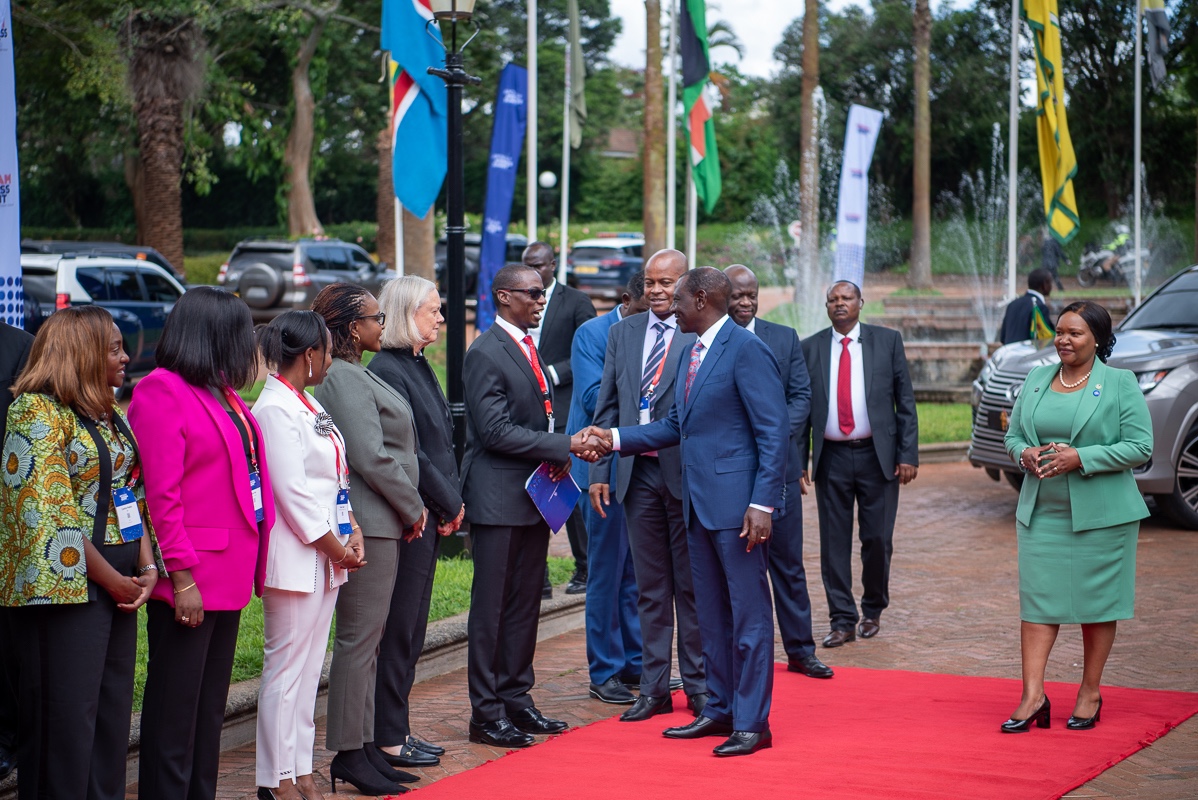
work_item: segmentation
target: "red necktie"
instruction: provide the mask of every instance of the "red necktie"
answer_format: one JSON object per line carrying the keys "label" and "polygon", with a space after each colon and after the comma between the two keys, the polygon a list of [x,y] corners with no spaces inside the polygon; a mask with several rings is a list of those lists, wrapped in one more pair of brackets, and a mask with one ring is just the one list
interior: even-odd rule
{"label": "red necktie", "polygon": [[552,407],[547,382],[540,366],[538,355],[531,335],[526,335],[523,341],[527,348],[527,354],[530,364],[538,383],[539,388],[542,393],[546,413],[548,417],[552,417]]}
{"label": "red necktie", "polygon": [[838,423],[840,431],[848,437],[856,427],[854,419],[852,404],[852,375],[851,358],[849,348],[851,341],[850,337],[843,337],[842,342],[842,351],[839,363],[837,394],[838,416]]}

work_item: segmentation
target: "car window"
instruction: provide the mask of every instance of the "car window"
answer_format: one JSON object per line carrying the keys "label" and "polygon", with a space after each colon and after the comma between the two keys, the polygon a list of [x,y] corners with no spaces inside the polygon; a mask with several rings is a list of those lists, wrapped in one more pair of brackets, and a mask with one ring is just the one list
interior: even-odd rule
{"label": "car window", "polygon": [[293,265],[293,253],[289,250],[265,250],[248,248],[236,251],[230,258],[230,271],[239,272],[253,264],[264,263],[280,270],[290,270]]}
{"label": "car window", "polygon": [[513,243],[509,243],[507,246],[507,251],[506,260],[509,262],[522,262],[523,253],[526,247],[525,245]]}
{"label": "car window", "polygon": [[643,245],[633,245],[635,246],[626,247],[625,250],[630,253],[634,257],[639,258],[643,256]]}
{"label": "car window", "polygon": [[1185,291],[1198,291],[1198,271],[1192,271],[1184,274],[1176,279],[1162,290],[1166,293]]}
{"label": "car window", "polygon": [[1170,291],[1153,295],[1129,318],[1119,327],[1123,330],[1133,330],[1143,328],[1158,329],[1198,327],[1198,286],[1188,291],[1173,291],[1172,286]]}
{"label": "car window", "polygon": [[142,277],[145,284],[147,297],[150,302],[173,303],[179,299],[180,294],[178,290],[165,276],[150,270],[143,270]]}
{"label": "car window", "polygon": [[571,255],[576,260],[594,260],[607,259],[619,256],[619,252],[614,248],[606,247],[584,247],[575,249]]}
{"label": "car window", "polygon": [[375,265],[368,255],[358,250],[352,248],[347,251],[351,257],[352,264],[354,269],[362,269],[373,270]]}
{"label": "car window", "polygon": [[330,261],[330,257],[329,248],[322,246],[314,246],[305,249],[305,263],[308,270],[316,272],[326,270],[335,269],[334,265]]}
{"label": "car window", "polygon": [[348,248],[331,246],[325,248],[326,252],[326,258],[329,264],[328,269],[339,270],[343,271],[351,269]]}
{"label": "car window", "polygon": [[143,302],[145,298],[143,290],[138,280],[137,270],[130,268],[109,268],[105,270],[108,296],[108,301]]}
{"label": "car window", "polygon": [[79,268],[76,272],[76,279],[85,292],[95,301],[108,299],[105,287],[103,270],[98,268]]}

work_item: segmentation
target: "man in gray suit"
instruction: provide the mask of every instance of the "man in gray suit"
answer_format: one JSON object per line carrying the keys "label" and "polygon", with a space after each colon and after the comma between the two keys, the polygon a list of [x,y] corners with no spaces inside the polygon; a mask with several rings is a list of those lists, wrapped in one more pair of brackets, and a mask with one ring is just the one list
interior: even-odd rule
{"label": "man in gray suit", "polygon": [[534,743],[533,735],[565,731],[566,723],[544,717],[531,700],[541,589],[551,531],[525,489],[525,482],[543,461],[551,463],[556,481],[569,475],[571,453],[590,461],[598,457],[595,447],[586,445],[583,432],[571,437],[557,431],[552,385],[546,376],[547,365],[540,357],[528,331],[538,325],[545,305],[543,284],[537,271],[522,265],[507,265],[496,274],[491,286],[497,312],[495,324],[475,340],[465,357],[467,448],[462,467],[462,496],[471,530],[474,571],[468,627],[468,683],[472,714],[469,724],[469,740],[499,747],[523,747]]}
{"label": "man in gray suit", "polygon": [[[618,459],[615,496],[623,506],[639,595],[638,606],[643,642],[639,697],[636,703],[619,717],[623,721],[642,721],[673,710],[670,692],[671,650],[676,622],[678,659],[689,708],[698,715],[708,700],[692,574],[683,513],[680,448],[676,447]],[[645,265],[645,293],[651,311],[623,319],[611,327],[593,425],[601,428],[639,425],[665,418],[673,406],[675,378],[682,352],[689,353],[697,336],[679,331],[672,309],[676,283],[687,271],[686,256],[677,250],[662,250],[652,256]],[[611,496],[609,456],[591,465],[591,506],[603,517]]]}
{"label": "man in gray suit", "polygon": [[[870,639],[880,630],[880,614],[889,604],[888,583],[899,488],[917,477],[918,468],[918,426],[915,401],[901,336],[897,331],[858,322],[864,303],[859,286],[842,280],[827,291],[826,308],[833,325],[807,338],[802,345],[812,383],[811,419],[801,438],[801,463],[806,466],[809,437],[813,454],[811,470],[803,473],[804,492],[814,478],[820,526],[821,570],[831,618],[831,631],[822,641],[823,647],[837,647],[860,637]],[[858,507],[863,589],[860,624],[853,589],[852,564],[854,503]]]}

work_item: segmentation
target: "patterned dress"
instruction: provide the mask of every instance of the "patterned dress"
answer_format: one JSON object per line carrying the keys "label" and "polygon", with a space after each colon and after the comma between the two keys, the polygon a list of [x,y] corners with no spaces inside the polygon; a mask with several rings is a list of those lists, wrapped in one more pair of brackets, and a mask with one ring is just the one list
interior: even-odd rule
{"label": "patterned dress", "polygon": [[[100,483],[99,453],[92,438],[71,409],[44,394],[24,393],[10,406],[0,474],[0,606],[81,603],[89,601],[84,538],[92,538]],[[112,463],[112,486],[125,487],[136,464],[135,452],[127,437],[114,435],[107,425],[96,426],[107,445]],[[143,529],[154,546],[156,561],[160,561],[144,498],[144,489],[140,481],[134,489],[143,521]],[[104,546],[124,545],[110,499]],[[114,406],[113,412],[125,419]]]}

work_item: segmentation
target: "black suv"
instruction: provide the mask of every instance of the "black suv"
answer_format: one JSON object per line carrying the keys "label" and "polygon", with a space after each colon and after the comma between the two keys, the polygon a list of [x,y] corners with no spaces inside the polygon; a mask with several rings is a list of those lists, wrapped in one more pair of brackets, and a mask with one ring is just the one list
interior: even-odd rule
{"label": "black suv", "polygon": [[110,256],[127,257],[154,263],[164,268],[179,281],[184,281],[184,276],[158,251],[152,247],[114,242],[96,241],[41,240],[23,239],[19,248],[22,254],[73,254],[77,256]]}
{"label": "black suv", "polygon": [[344,282],[360,285],[377,295],[386,281],[397,276],[385,262],[377,263],[358,245],[335,239],[316,239],[308,238],[291,241],[247,240],[238,244],[221,268],[216,281],[241,297],[251,309],[255,321],[272,318],[287,310],[309,308],[317,293],[331,283]]}
{"label": "black suv", "polygon": [[[474,298],[477,293],[477,286],[481,255],[481,233],[465,233],[465,291],[467,298]],[[521,263],[523,252],[530,242],[525,235],[508,233],[506,237],[505,264]],[[438,242],[435,249],[435,275],[437,284],[442,291],[446,290],[447,239],[443,236]]]}

